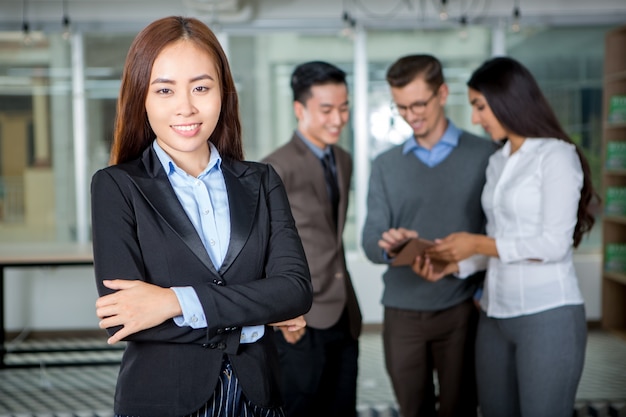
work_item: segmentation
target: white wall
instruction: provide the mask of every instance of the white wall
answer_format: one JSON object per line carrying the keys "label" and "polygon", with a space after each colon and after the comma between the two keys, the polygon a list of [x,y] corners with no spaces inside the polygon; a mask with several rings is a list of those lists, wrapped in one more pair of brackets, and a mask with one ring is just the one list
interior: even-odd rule
{"label": "white wall", "polygon": [[[95,315],[95,303],[97,296],[93,271],[92,267],[56,267],[54,268],[14,268],[5,270],[5,316],[6,330],[13,332],[25,329],[43,331],[66,330],[84,330],[97,329],[98,320]],[[360,252],[348,253],[348,263],[363,314],[364,322],[370,324],[381,323],[383,310],[380,302],[383,286],[382,280],[383,266],[371,264]],[[600,254],[583,254],[576,256],[575,262],[581,288],[586,302],[587,318],[593,322],[601,319]]]}
{"label": "white wall", "polygon": [[7,331],[36,330],[61,330],[98,329],[98,321],[95,315],[95,303],[97,296],[93,267],[75,267],[17,268],[5,268],[5,293],[4,302],[5,326]]}

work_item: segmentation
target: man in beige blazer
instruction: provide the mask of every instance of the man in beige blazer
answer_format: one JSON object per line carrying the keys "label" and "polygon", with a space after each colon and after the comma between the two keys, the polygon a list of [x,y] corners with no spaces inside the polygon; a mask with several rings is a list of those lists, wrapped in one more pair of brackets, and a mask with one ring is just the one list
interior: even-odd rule
{"label": "man in beige blazer", "polygon": [[346,265],[342,235],[345,223],[352,170],[352,157],[337,145],[343,128],[349,120],[348,92],[345,73],[334,65],[314,60],[297,66],[291,77],[295,113],[298,123],[292,139],[263,160],[274,167],[284,183],[296,225],[303,244],[310,270],[314,289],[313,305],[305,317],[307,325],[302,331],[290,332],[275,331],[283,378],[281,386],[285,402],[286,417],[326,416],[356,417],[356,393],[358,362],[358,341],[362,319],[357,300]]}

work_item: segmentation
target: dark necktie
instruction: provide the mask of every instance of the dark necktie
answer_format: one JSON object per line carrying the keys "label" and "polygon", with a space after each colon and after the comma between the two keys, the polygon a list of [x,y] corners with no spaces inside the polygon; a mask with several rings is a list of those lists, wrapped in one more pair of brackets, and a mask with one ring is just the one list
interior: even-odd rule
{"label": "dark necktie", "polygon": [[331,205],[335,227],[337,226],[338,214],[339,191],[337,181],[332,169],[332,164],[331,159],[329,153],[325,153],[321,161],[323,166],[325,179]]}

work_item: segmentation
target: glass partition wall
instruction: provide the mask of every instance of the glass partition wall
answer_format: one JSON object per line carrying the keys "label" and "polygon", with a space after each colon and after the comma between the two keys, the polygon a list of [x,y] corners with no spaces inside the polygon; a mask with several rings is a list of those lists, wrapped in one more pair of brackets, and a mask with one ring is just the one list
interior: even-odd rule
{"label": "glass partition wall", "polygon": [[32,33],[26,43],[21,33],[1,33],[0,38],[0,241],[20,241],[71,240],[75,213],[72,203],[74,196],[72,181],[72,144],[70,46],[61,36]]}
{"label": "glass partition wall", "polygon": [[[116,101],[124,58],[135,33],[80,33],[82,62],[76,62],[76,39],[68,41],[59,34],[37,34],[26,44],[20,33],[0,33],[0,241],[72,241],[77,240],[79,211],[88,219],[88,206],[76,203],[80,195],[87,195],[91,173],[107,164],[112,135]],[[364,216],[364,201],[369,173],[369,162],[380,152],[410,136],[410,128],[391,112],[391,99],[385,79],[386,68],[399,56],[414,53],[432,53],[442,60],[451,90],[446,113],[459,127],[484,135],[480,128],[471,125],[471,110],[467,100],[465,83],[473,69],[492,54],[495,28],[472,26],[461,36],[457,29],[400,30],[362,30],[360,41],[337,33],[311,33],[291,31],[252,33],[222,33],[239,93],[246,159],[258,160],[289,139],[296,126],[288,77],[296,64],[309,60],[327,60],[347,71],[351,96],[352,122],[344,131],[340,144],[349,150],[365,149],[365,158],[356,157],[348,226],[344,237],[349,250],[357,251],[360,232],[357,219]],[[537,77],[569,133],[584,148],[593,164],[595,178],[599,179],[603,36],[609,27],[578,27],[574,28],[532,28],[506,35],[506,52],[526,63]],[[84,106],[85,129],[85,181],[76,181],[75,105],[82,102]],[[599,239],[595,237],[585,242],[586,247],[599,251]],[[84,76],[83,91],[76,91],[76,73]],[[365,141],[354,133],[360,129],[366,132]],[[357,75],[366,77],[364,83],[356,83]],[[550,45],[550,52],[539,53],[546,45]],[[85,189],[77,191],[77,184]]]}

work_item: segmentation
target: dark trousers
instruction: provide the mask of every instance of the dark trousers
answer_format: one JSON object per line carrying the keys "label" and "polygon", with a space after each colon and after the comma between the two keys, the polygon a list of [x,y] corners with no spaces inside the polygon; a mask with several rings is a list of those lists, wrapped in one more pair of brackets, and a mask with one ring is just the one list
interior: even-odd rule
{"label": "dark trousers", "polygon": [[[383,330],[383,338],[386,366],[403,417],[461,416],[476,417],[477,409],[474,357],[474,344],[478,311],[471,299],[458,305],[442,311],[419,311],[385,308]],[[436,370],[440,396],[436,395],[433,374]]]}
{"label": "dark trousers", "polygon": [[276,342],[278,348],[282,375],[282,391],[285,402],[284,410],[286,417],[356,417],[356,404],[358,357],[358,341],[352,338],[349,331],[347,315],[345,311],[338,323],[328,329],[315,329],[307,326],[304,336],[295,344],[287,343],[279,330],[275,332]]}

